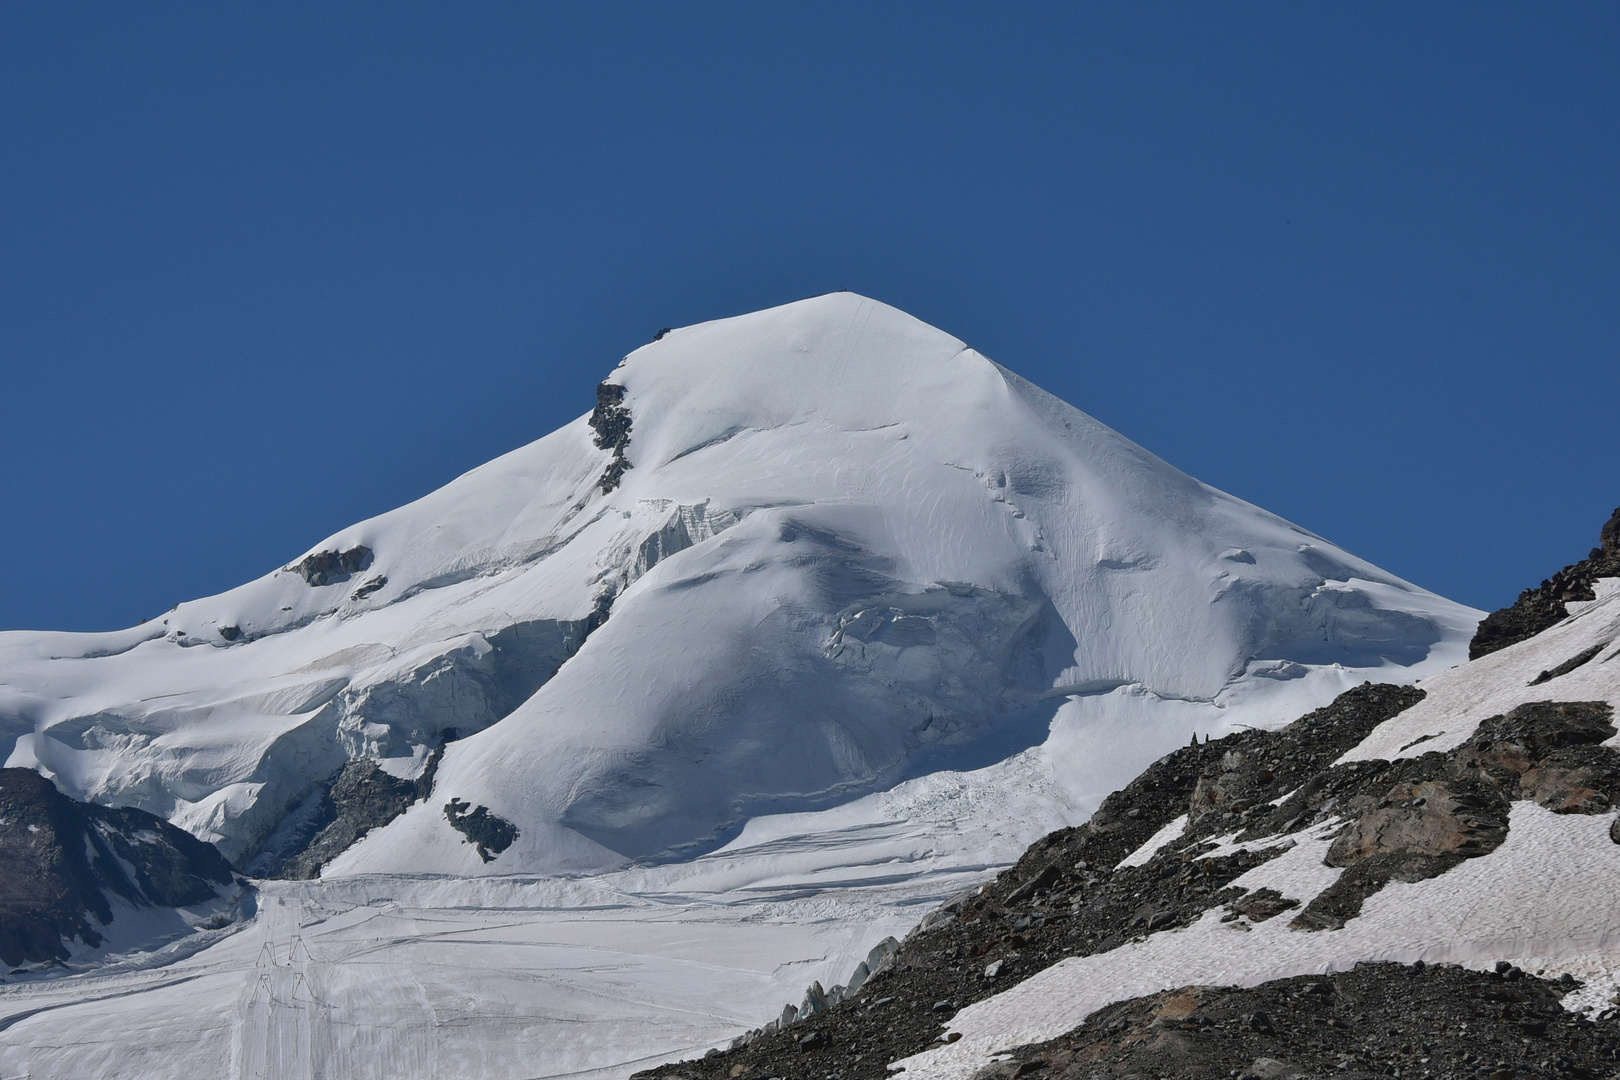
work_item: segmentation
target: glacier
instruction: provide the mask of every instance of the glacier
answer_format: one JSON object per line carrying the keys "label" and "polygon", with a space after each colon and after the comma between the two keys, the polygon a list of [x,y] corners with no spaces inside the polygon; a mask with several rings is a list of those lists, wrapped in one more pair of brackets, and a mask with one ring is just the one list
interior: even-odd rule
{"label": "glacier", "polygon": [[[1105,795],[1188,738],[1286,722],[1366,679],[1409,683],[1460,663],[1481,613],[1418,588],[1267,512],[1201,483],[943,332],[865,296],[840,293],[664,333],[606,374],[594,412],[407,505],[339,532],[264,577],[111,634],[0,633],[0,760],[41,771],[79,799],[149,810],[211,842],[250,874],[307,840],[311,810],[347,762],[364,759],[407,781],[433,767],[431,793],[336,857],[315,882],[262,881],[261,915],[227,942],[70,975],[111,988],[105,1001],[39,974],[0,984],[0,1031],[98,1027],[128,1047],[163,1037],[172,1075],[253,1075],[275,1056],[282,1075],[321,1074],[321,1046],[366,1036],[391,1049],[351,1060],[344,1075],[616,1075],[755,1026],[813,978],[839,980],[879,937],[906,929],[931,901],[1008,863],[1044,831],[1083,820]],[[0,1048],[0,1071],[80,1076],[113,1060],[89,1049],[26,1052]],[[481,852],[445,813],[453,799],[511,827],[508,844]],[[212,1035],[197,1039],[150,1021],[175,1008]],[[273,993],[299,948],[304,1000]],[[392,1028],[409,1014],[427,1026],[405,1050]],[[558,959],[587,939],[601,964]],[[360,962],[393,991],[361,991]],[[499,1039],[516,1039],[532,1053],[490,1051]]]}

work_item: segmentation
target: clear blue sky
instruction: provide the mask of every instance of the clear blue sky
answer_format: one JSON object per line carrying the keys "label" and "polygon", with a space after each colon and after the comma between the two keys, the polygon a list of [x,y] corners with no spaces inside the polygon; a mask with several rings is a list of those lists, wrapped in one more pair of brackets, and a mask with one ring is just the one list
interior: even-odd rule
{"label": "clear blue sky", "polygon": [[35,4],[0,6],[0,627],[111,629],[270,571],[338,528],[401,503],[588,410],[596,381],[658,330],[847,287],[904,308],[958,336],[1206,481],[1273,510],[1424,586],[1490,608],[1587,551],[1620,495],[1615,448],[1620,368],[1620,6],[1610,4],[868,4]]}

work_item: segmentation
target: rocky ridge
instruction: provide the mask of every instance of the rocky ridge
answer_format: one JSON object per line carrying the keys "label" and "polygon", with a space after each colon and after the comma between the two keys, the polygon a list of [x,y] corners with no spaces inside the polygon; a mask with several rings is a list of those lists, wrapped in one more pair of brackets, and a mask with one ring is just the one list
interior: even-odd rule
{"label": "rocky ridge", "polygon": [[117,918],[117,907],[180,909],[211,905],[219,910],[197,913],[192,925],[206,930],[226,925],[239,915],[233,904],[242,895],[228,863],[216,849],[154,815],[138,809],[106,807],[74,801],[32,769],[0,768],[0,921],[0,961],[9,966],[61,963],[69,958],[73,941],[91,949],[101,946]]}
{"label": "rocky ridge", "polygon": [[314,832],[303,848],[285,859],[271,855],[255,867],[268,877],[307,879],[318,877],[323,867],[371,831],[389,823],[414,804],[429,797],[445,744],[455,733],[446,729],[439,745],[430,754],[420,776],[414,780],[401,779],[384,771],[373,759],[350,760],[320,799],[304,830]]}
{"label": "rocky ridge", "polygon": [[1620,576],[1620,507],[1600,531],[1600,545],[1592,549],[1587,559],[1565,567],[1536,587],[1524,590],[1514,604],[1491,613],[1481,622],[1469,647],[1469,659],[1475,659],[1529,638],[1567,618],[1569,601],[1590,601],[1595,599],[1592,583],[1598,579]]}
{"label": "rocky ridge", "polygon": [[600,449],[611,450],[613,455],[598,482],[600,493],[607,494],[617,488],[623,474],[630,466],[625,456],[625,449],[628,445],[632,419],[628,408],[624,403],[627,389],[622,385],[602,381],[597,388],[597,403],[589,417],[589,424],[593,432],[593,443]]}

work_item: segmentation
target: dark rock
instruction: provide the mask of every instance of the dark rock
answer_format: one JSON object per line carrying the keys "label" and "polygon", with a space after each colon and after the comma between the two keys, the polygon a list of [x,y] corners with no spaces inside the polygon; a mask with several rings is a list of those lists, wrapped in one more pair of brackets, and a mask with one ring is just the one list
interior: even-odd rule
{"label": "dark rock", "polygon": [[1575,656],[1551,669],[1544,670],[1528,684],[1532,686],[1541,685],[1554,679],[1570,673],[1593,659],[1607,647],[1607,643],[1603,643],[1584,650]]}
{"label": "dark rock", "polygon": [[1261,922],[1287,911],[1300,906],[1300,900],[1285,898],[1273,888],[1263,888],[1246,894],[1228,905],[1232,918],[1239,916],[1247,917],[1251,922]]}
{"label": "dark rock", "polygon": [[1600,547],[1593,549],[1587,559],[1564,568],[1536,588],[1524,590],[1513,605],[1491,613],[1480,624],[1470,644],[1469,657],[1475,659],[1529,638],[1555,625],[1569,615],[1565,603],[1570,600],[1590,601],[1596,598],[1591,584],[1599,578],[1620,576],[1620,508],[1600,530]]}
{"label": "dark rock", "polygon": [[307,847],[272,876],[296,879],[317,878],[324,866],[371,830],[388,824],[418,799],[416,782],[398,779],[383,771],[374,760],[350,761],[342,770],[328,792],[326,823],[314,836]]}
{"label": "dark rock", "polygon": [[234,642],[241,638],[242,634],[240,627],[233,625],[225,625],[218,628],[218,632],[221,638],[228,642]]}
{"label": "dark rock", "polygon": [[1620,508],[1617,508],[1609,520],[1603,527],[1600,533],[1600,546],[1598,550],[1607,555],[1620,555]]}
{"label": "dark rock", "polygon": [[230,866],[214,847],[144,810],[83,804],[61,793],[50,780],[29,769],[0,769],[0,961],[9,966],[67,959],[67,942],[74,938],[93,948],[103,940],[91,917],[104,927],[113,920],[112,898],[140,907],[184,907],[214,899],[234,881]]}
{"label": "dark rock", "polygon": [[1437,876],[1464,860],[1493,851],[1507,835],[1509,803],[1527,798],[1557,812],[1598,813],[1607,811],[1620,796],[1620,754],[1597,744],[1614,733],[1608,704],[1538,702],[1482,721],[1469,741],[1449,754],[1432,753],[1394,762],[1360,762],[1333,768],[1312,779],[1271,815],[1271,820],[1319,817],[1331,803],[1358,814],[1336,838],[1327,858],[1328,865],[1348,867],[1335,883],[1313,900],[1291,924],[1300,929],[1336,929],[1359,913],[1363,901],[1391,881],[1415,881]]}
{"label": "dark rock", "polygon": [[1480,775],[1507,792],[1510,798],[1530,799],[1555,812],[1602,813],[1620,799],[1620,754],[1599,745],[1617,732],[1611,721],[1612,708],[1605,702],[1547,702],[1529,703],[1481,722],[1470,740],[1456,752],[1454,770],[1466,775]]}
{"label": "dark rock", "polygon": [[[1088,1017],[1083,1025],[1056,1040],[1012,1051],[1012,1060],[998,1063],[1002,1076],[1013,1077],[1027,1062],[1040,1061],[1061,1080],[1088,1080],[1092,1077],[1306,1077],[1443,1076],[1492,1076],[1479,1060],[1481,1053],[1509,1063],[1494,1068],[1523,1075],[1596,1078],[1614,1073],[1613,1042],[1619,1026],[1612,1020],[1594,1023],[1563,1011],[1558,1002],[1564,990],[1554,983],[1525,979],[1520,1018],[1505,1031],[1497,1016],[1502,1005],[1484,996],[1494,976],[1445,965],[1407,966],[1391,963],[1364,963],[1345,973],[1279,980],[1251,988],[1189,986],[1109,1006]],[[1558,1059],[1548,1059],[1552,1043]]]}
{"label": "dark rock", "polygon": [[440,732],[438,744],[429,754],[421,776],[414,781],[397,778],[383,771],[375,761],[364,759],[349,762],[340,770],[304,827],[288,845],[275,852],[263,852],[244,868],[249,873],[269,878],[306,879],[317,877],[325,866],[370,831],[390,823],[413,804],[429,797],[446,744],[457,736],[453,728]]}
{"label": "dark rock", "polygon": [[1055,865],[1049,865],[1031,880],[1018,888],[1009,897],[1009,902],[1018,902],[1032,895],[1038,891],[1049,890],[1062,876],[1061,870]]}
{"label": "dark rock", "polygon": [[285,569],[298,573],[312,588],[349,580],[352,575],[368,568],[373,560],[374,552],[363,544],[344,551],[325,550],[312,553],[299,562]]}
{"label": "dark rock", "polygon": [[515,825],[491,813],[487,807],[481,805],[468,812],[469,803],[453,797],[445,806],[444,813],[450,824],[476,845],[479,856],[486,863],[493,861],[497,855],[508,848],[521,835]]}
{"label": "dark rock", "polygon": [[351,595],[350,600],[359,600],[367,598],[378,591],[386,585],[388,581],[386,575],[376,575],[358,586]]}
{"label": "dark rock", "polygon": [[1256,1034],[1267,1035],[1275,1034],[1270,1018],[1265,1012],[1255,1012],[1242,1017],[1244,1025]]}
{"label": "dark rock", "polygon": [[593,440],[598,449],[613,450],[613,455],[598,483],[599,489],[605,494],[617,488],[623,474],[630,466],[625,456],[625,449],[629,443],[632,418],[628,407],[624,405],[626,391],[623,386],[604,381],[597,386],[597,403],[588,421],[594,433]]}

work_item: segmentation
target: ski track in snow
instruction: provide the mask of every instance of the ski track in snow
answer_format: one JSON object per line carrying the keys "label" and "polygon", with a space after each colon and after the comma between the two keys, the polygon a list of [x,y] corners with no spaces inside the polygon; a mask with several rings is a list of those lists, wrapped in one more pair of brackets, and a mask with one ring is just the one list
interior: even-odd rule
{"label": "ski track in snow", "polygon": [[907,930],[919,912],[957,884],[825,891],[800,899],[648,897],[616,892],[608,882],[401,879],[356,879],[339,888],[307,883],[267,883],[255,923],[215,946],[156,971],[95,974],[0,986],[0,1076],[232,1078],[616,1076],[661,1060],[699,1053],[800,996],[808,981],[847,975],[878,937]]}

